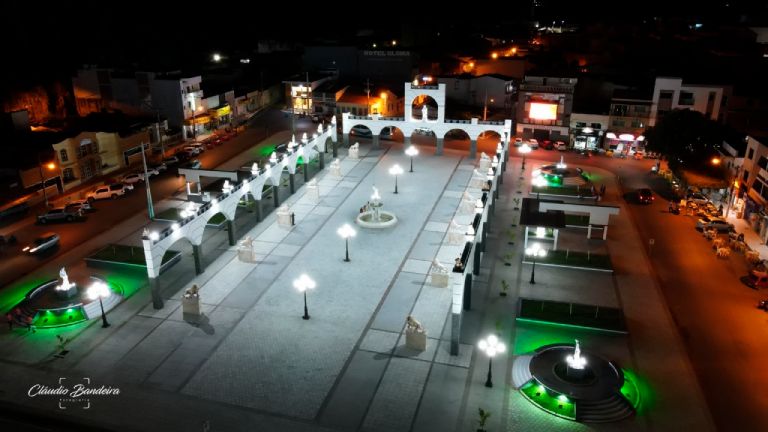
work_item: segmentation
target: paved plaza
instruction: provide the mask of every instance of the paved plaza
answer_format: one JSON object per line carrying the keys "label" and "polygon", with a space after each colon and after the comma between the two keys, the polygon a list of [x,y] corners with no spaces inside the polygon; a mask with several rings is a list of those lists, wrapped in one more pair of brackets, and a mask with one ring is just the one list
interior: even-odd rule
{"label": "paved plaza", "polygon": [[[111,329],[91,325],[60,332],[73,336],[67,357],[53,360],[55,332],[2,334],[0,349],[4,371],[0,376],[0,399],[32,408],[50,404],[51,415],[70,415],[88,423],[124,430],[199,430],[207,420],[213,431],[314,431],[318,430],[407,431],[474,431],[479,407],[491,411],[487,430],[712,430],[712,425],[696,382],[641,250],[642,243],[624,215],[614,219],[608,241],[586,239],[580,231],[563,233],[563,245],[611,253],[616,274],[536,266],[536,286],[527,283],[531,266],[521,264],[522,240],[510,246],[505,232],[511,228],[522,237],[512,199],[526,193],[526,184],[519,183],[520,160],[510,159],[480,272],[473,282],[472,309],[464,313],[459,356],[449,355],[451,290],[429,285],[428,271],[435,257],[449,268],[463,248],[447,244],[448,223],[457,216],[461,195],[468,189],[475,162],[452,150],[435,157],[426,148],[414,162],[414,173],[407,172],[409,160],[398,146],[373,149],[364,144],[359,161],[341,156],[342,177],[335,177],[326,170],[319,173],[320,200],[305,196],[304,186],[284,201],[295,212],[296,226],[280,227],[273,211],[261,222],[236,234],[254,238],[258,255],[255,263],[240,261],[223,232],[208,232],[203,248],[207,253],[205,272],[195,277],[188,249],[182,262],[161,277],[165,307],[155,311],[146,287],[110,313]],[[547,343],[571,342],[577,336],[583,348],[595,351],[640,375],[650,388],[646,410],[621,423],[588,426],[560,419],[531,406],[510,384],[512,359]],[[611,336],[595,332],[515,323],[516,304],[519,297],[566,301],[624,308],[631,335]],[[57,411],[55,401],[24,397],[30,385],[40,382],[53,386],[60,377],[88,377],[96,384],[121,388],[121,396],[94,398],[92,410]],[[358,234],[350,240],[350,262],[344,262],[344,242],[335,232],[341,225],[352,222],[371,195],[373,185],[379,189],[385,208],[400,219],[395,227],[379,230],[356,228]],[[493,362],[494,388],[484,387],[488,358],[474,347],[477,339],[498,332],[510,351]],[[181,295],[194,284],[199,285],[204,317],[198,325],[186,321],[181,310]],[[404,323],[411,314],[428,330],[427,350],[418,352],[405,347]],[[303,298],[291,284],[303,272],[313,277],[318,287],[308,293],[309,320],[302,320]],[[387,171],[396,162],[407,169],[398,179],[399,194],[394,194],[394,179]],[[510,250],[516,254],[512,266],[504,266],[501,257]],[[511,284],[508,297],[497,295],[502,279]],[[610,182],[608,199],[616,199],[615,185]]]}

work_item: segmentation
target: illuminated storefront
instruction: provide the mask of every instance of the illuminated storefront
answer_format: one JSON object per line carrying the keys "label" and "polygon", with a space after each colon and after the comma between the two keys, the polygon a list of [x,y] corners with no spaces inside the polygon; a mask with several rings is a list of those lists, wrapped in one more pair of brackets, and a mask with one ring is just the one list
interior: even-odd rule
{"label": "illuminated storefront", "polygon": [[312,92],[311,88],[305,84],[291,85],[291,97],[293,110],[295,114],[308,115],[312,113]]}
{"label": "illuminated storefront", "polygon": [[645,151],[645,137],[642,135],[636,136],[632,134],[623,133],[618,135],[613,132],[608,132],[606,135],[606,149],[611,150],[617,153],[622,153],[632,155],[636,152],[641,152]]}

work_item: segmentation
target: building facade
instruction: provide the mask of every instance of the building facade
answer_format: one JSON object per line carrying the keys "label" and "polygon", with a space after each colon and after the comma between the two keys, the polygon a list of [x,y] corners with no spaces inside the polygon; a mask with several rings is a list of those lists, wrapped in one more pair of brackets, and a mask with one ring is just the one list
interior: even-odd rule
{"label": "building facade", "polygon": [[605,135],[609,122],[609,115],[586,113],[578,113],[574,112],[571,116],[570,127],[570,147],[579,150],[594,150],[602,147]]}
{"label": "building facade", "polygon": [[615,90],[612,99],[609,113],[610,117],[609,127],[606,134],[605,149],[632,155],[636,151],[643,151],[645,146],[643,133],[650,126],[653,101],[651,95],[641,92],[622,90]]}
{"label": "building facade", "polygon": [[683,83],[683,79],[674,77],[657,77],[655,81],[649,123],[652,127],[665,113],[675,109],[689,109],[700,112],[713,121],[722,121],[721,114],[726,106],[731,90],[729,86],[689,84]]}
{"label": "building facade", "polygon": [[569,132],[573,102],[573,95],[577,82],[577,78],[526,76],[519,89],[516,118],[516,135],[525,139],[534,138],[541,141],[545,140],[556,141],[569,141]]}

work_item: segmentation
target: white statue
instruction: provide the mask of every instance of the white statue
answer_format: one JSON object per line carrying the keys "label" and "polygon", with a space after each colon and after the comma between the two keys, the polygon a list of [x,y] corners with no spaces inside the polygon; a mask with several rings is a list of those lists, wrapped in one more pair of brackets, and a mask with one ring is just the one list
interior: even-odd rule
{"label": "white statue", "polygon": [[470,202],[474,203],[474,197],[467,191],[465,191],[463,195],[463,200],[468,201],[472,201]]}
{"label": "white statue", "polygon": [[195,284],[193,284],[190,288],[185,291],[184,297],[187,298],[195,298],[199,297],[199,287]]}
{"label": "white statue", "polygon": [[456,219],[452,219],[450,225],[450,231],[455,232],[464,232],[463,228],[462,230],[462,225],[458,224],[455,220]]}
{"label": "white statue", "polygon": [[373,196],[372,194],[371,199],[374,204],[378,204],[381,200],[381,196],[380,196],[378,188],[376,186],[372,186],[373,192]]}
{"label": "white statue", "polygon": [[59,275],[62,280],[62,284],[61,285],[62,289],[68,289],[70,285],[69,281],[68,276],[64,267],[63,266],[60,270]]}
{"label": "white statue", "polygon": [[406,320],[406,331],[422,333],[426,332],[425,331],[425,330],[421,323],[411,316],[409,315]]}
{"label": "white statue", "polygon": [[430,272],[440,273],[441,274],[447,274],[448,272],[447,268],[441,264],[437,258],[435,258],[431,266]]}
{"label": "white statue", "polygon": [[474,169],[473,173],[473,177],[478,178],[485,178],[485,176],[476,169]]}
{"label": "white statue", "polygon": [[251,174],[255,176],[259,174],[259,168],[257,163],[255,162],[254,162],[251,167]]}
{"label": "white statue", "polygon": [[486,160],[490,160],[489,156],[487,155],[483,152],[481,152],[480,159],[481,157],[481,161]]}
{"label": "white statue", "polygon": [[359,148],[359,144],[358,142],[354,142],[356,143],[350,146],[350,150],[358,150]]}
{"label": "white statue", "polygon": [[427,116],[428,108],[426,104],[425,103],[422,107],[422,121],[427,121],[428,115]]}
{"label": "white statue", "polygon": [[288,206],[284,204],[285,205],[280,206],[277,212],[281,214],[289,214],[290,212],[290,210]]}
{"label": "white statue", "polygon": [[584,369],[586,362],[586,358],[581,357],[580,350],[580,346],[577,338],[575,341],[575,347],[574,354],[567,356],[566,361],[569,367],[575,369]]}

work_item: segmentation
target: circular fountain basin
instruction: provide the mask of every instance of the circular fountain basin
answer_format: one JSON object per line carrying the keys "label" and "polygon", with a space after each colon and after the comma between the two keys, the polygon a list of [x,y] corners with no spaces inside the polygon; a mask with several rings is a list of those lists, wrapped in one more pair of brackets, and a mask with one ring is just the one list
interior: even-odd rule
{"label": "circular fountain basin", "polygon": [[395,214],[380,209],[379,214],[379,220],[374,220],[374,211],[367,211],[359,214],[356,219],[356,223],[360,226],[364,228],[380,229],[394,226],[398,220]]}

